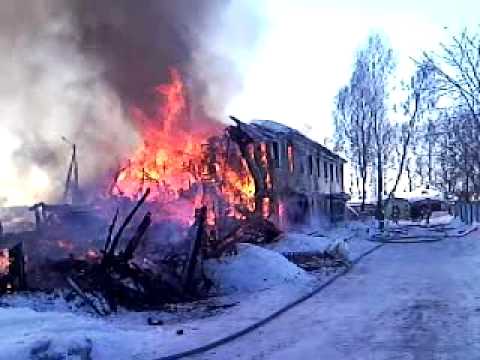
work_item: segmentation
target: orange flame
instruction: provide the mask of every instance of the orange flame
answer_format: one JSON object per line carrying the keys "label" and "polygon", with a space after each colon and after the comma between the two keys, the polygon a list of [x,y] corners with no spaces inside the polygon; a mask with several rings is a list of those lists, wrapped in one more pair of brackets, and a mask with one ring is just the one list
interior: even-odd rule
{"label": "orange flame", "polygon": [[[198,125],[202,122],[197,119],[194,123],[190,117],[186,94],[186,89],[179,72],[172,68],[170,83],[157,86],[155,90],[157,105],[153,116],[148,115],[138,108],[134,108],[131,112],[134,120],[138,125],[143,142],[118,173],[111,191],[113,195],[124,196],[135,199],[148,188],[152,189],[149,200],[166,204],[179,199],[183,194],[193,202],[194,208],[206,202],[204,194],[198,193],[196,184],[216,182],[226,201],[231,204],[238,203],[252,204],[255,191],[253,180],[248,172],[243,169],[234,172],[229,166],[225,158],[210,160],[208,152],[208,139],[220,129]],[[178,216],[185,216],[185,211],[178,211]],[[216,158],[221,155],[215,154]]]}
{"label": "orange flame", "polygon": [[8,274],[9,270],[10,262],[9,253],[8,249],[1,249],[0,252],[0,275],[4,275]]}

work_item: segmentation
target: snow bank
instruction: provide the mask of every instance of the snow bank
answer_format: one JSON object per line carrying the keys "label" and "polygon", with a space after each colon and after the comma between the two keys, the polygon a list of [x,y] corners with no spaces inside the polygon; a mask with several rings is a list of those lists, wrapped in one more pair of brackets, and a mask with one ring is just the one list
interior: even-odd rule
{"label": "snow bank", "polygon": [[424,189],[420,188],[410,192],[398,192],[396,193],[396,197],[405,199],[409,201],[410,202],[415,202],[428,199],[441,200],[443,199],[443,195],[440,191],[433,189]]}
{"label": "snow bank", "polygon": [[273,245],[272,250],[283,253],[290,252],[294,252],[325,251],[332,243],[332,239],[328,237],[324,237],[314,236],[309,235],[300,233],[286,233],[279,239],[278,243]]}
{"label": "snow bank", "polygon": [[250,244],[239,244],[239,255],[224,258],[217,260],[210,260],[205,263],[205,268],[206,274],[216,285],[221,293],[226,294],[231,294],[235,292],[252,292],[268,288],[288,282],[304,285],[313,280],[314,278],[303,270],[292,263],[279,253]]}
{"label": "snow bank", "polygon": [[340,251],[344,258],[352,260],[359,255],[374,245],[364,240],[376,231],[377,224],[374,220],[351,221],[339,224],[338,226],[322,227],[312,227],[301,232],[291,232],[283,234],[278,242],[268,245],[268,248],[274,251],[282,253],[309,252],[329,252],[334,251],[334,253]]}
{"label": "snow bank", "polygon": [[[103,320],[59,312],[39,312],[26,308],[2,308],[0,312],[0,349],[0,360],[16,359],[131,359],[133,354],[141,354],[144,350],[143,341],[138,341],[143,335],[139,332],[126,329],[116,329]],[[150,334],[146,332],[145,337],[152,341]]]}

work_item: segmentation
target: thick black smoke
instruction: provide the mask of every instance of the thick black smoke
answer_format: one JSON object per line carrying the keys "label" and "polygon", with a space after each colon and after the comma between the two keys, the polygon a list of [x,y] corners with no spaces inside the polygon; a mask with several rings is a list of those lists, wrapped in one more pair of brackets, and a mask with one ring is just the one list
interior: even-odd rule
{"label": "thick black smoke", "polygon": [[61,194],[70,153],[70,146],[62,141],[62,136],[77,144],[82,185],[95,182],[135,148],[138,137],[127,110],[133,105],[149,110],[152,105],[154,87],[168,80],[169,66],[177,67],[185,78],[191,91],[190,95],[191,105],[200,114],[207,114],[212,118],[222,118],[222,111],[228,100],[241,86],[241,79],[234,64],[236,55],[253,46],[256,33],[256,20],[243,0],[47,0],[2,0],[0,4],[0,67],[2,74],[0,81],[0,164],[0,203],[15,204],[54,200]]}
{"label": "thick black smoke", "polygon": [[[174,67],[180,69],[183,76],[187,78],[193,101],[199,103],[210,93],[212,87],[228,84],[229,91],[239,85],[239,79],[234,65],[220,54],[215,54],[213,50],[217,45],[214,32],[228,31],[230,19],[226,14],[233,2],[229,0],[144,0],[140,1],[124,0],[84,0],[77,2],[74,12],[82,41],[82,48],[104,64],[104,77],[115,90],[126,105],[144,106],[148,111],[152,100],[152,88],[169,80],[169,68]],[[236,20],[245,23],[244,33],[248,35],[253,44],[255,32],[248,21],[244,18]],[[206,63],[195,63],[209,51],[211,55]],[[219,75],[214,79],[206,78],[203,74],[209,74],[213,71]],[[220,97],[219,102],[226,101]]]}

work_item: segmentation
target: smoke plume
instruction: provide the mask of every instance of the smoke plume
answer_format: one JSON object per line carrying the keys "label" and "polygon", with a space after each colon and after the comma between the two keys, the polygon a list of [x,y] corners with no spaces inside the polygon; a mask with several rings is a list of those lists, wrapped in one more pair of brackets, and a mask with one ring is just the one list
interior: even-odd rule
{"label": "smoke plume", "polygon": [[[152,90],[155,86],[168,80],[169,68],[173,66],[179,69],[186,79],[190,92],[192,110],[197,112],[202,120],[220,118],[227,100],[242,84],[234,64],[235,50],[251,48],[256,36],[256,19],[244,5],[224,0],[181,0],[171,1],[91,0],[73,1],[51,0],[3,0],[0,13],[0,66],[3,75],[0,84],[0,167],[0,204],[30,204],[36,201],[56,201],[61,196],[70,153],[70,145],[62,137],[78,146],[81,183],[85,186],[95,183],[117,165],[119,160],[132,151],[139,140],[135,127],[129,117],[128,109],[134,105],[148,112],[153,106],[154,95]],[[242,23],[235,22],[235,14],[242,14]],[[233,53],[226,50],[227,41]]]}

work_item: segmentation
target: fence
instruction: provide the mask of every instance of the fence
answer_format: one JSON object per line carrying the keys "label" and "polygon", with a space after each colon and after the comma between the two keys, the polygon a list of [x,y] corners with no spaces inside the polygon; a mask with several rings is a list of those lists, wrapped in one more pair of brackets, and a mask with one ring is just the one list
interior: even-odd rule
{"label": "fence", "polygon": [[471,224],[474,222],[480,222],[480,201],[473,201],[469,202],[459,201],[454,204],[453,210],[455,218],[460,217],[461,221],[467,224]]}

